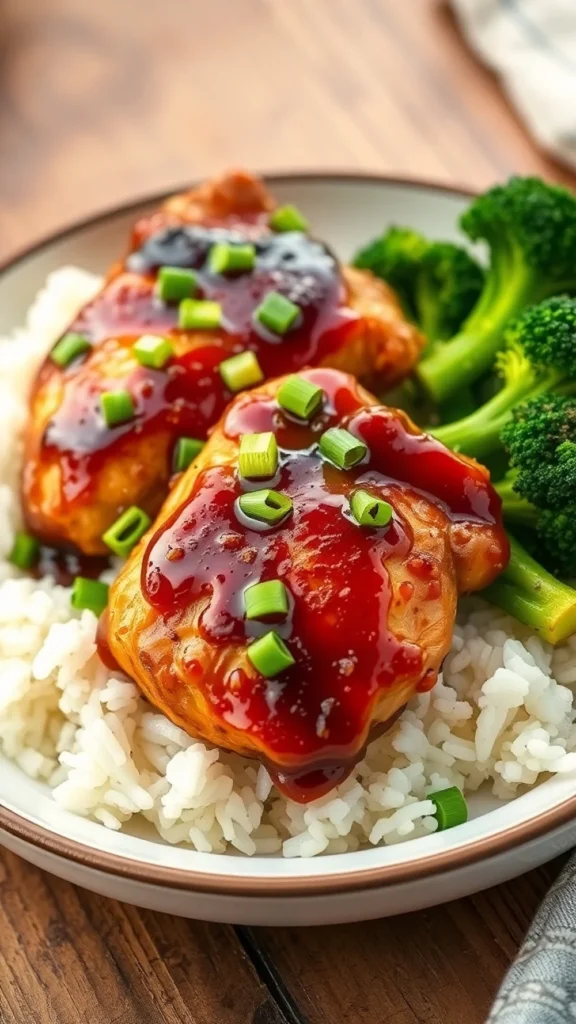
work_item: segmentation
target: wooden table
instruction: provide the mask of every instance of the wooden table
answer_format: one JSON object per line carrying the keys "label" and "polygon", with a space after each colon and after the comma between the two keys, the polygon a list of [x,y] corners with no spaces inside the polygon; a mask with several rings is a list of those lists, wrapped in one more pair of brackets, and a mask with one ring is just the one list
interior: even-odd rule
{"label": "wooden table", "polygon": [[[490,75],[478,65],[462,43],[447,11],[432,0],[354,0],[139,0],[0,0],[0,258],[72,219],[150,190],[160,190],[235,163],[270,170],[322,167],[379,170],[480,187],[513,171],[542,173],[556,180],[572,180],[535,150]],[[498,889],[430,911],[381,922],[330,929],[238,929],[194,923],[142,911],[98,898],[36,871],[10,855],[0,855],[0,1024],[173,1024],[186,1021],[195,1024],[481,1024],[491,999],[557,866],[544,868]]]}

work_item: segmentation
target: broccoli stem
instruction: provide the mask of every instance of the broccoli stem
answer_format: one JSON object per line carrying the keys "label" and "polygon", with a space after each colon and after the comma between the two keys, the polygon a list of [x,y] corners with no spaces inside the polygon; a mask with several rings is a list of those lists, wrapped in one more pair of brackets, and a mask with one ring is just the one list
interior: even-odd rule
{"label": "broccoli stem", "polygon": [[419,317],[419,326],[426,339],[426,355],[430,355],[436,347],[439,341],[444,340],[442,336],[442,311],[436,295],[431,293],[428,284],[421,280],[417,285],[416,294]]}
{"label": "broccoli stem", "polygon": [[519,495],[515,489],[515,480],[517,473],[510,471],[503,480],[492,484],[502,500],[504,519],[520,525],[533,528],[537,526],[540,511],[529,501]]}
{"label": "broccoli stem", "polygon": [[512,537],[510,537],[511,556],[508,567],[498,579],[482,592],[484,597],[539,633],[549,643],[558,644],[576,631],[576,590],[552,576]]}
{"label": "broccoli stem", "polygon": [[523,268],[511,274],[494,302],[490,301],[495,289],[489,277],[486,291],[458,334],[450,341],[433,349],[421,362],[417,370],[417,374],[423,385],[436,402],[443,402],[453,393],[472,383],[491,366],[502,341],[502,335],[507,322],[529,304],[538,300],[538,296],[534,296],[534,283],[531,273]]}
{"label": "broccoli stem", "polygon": [[429,431],[438,440],[454,451],[461,452],[481,460],[487,457],[501,446],[500,433],[509,420],[515,405],[535,393],[534,376],[530,371],[519,376],[505,385],[494,397],[474,412],[460,420],[442,425]]}
{"label": "broccoli stem", "polygon": [[435,408],[440,419],[440,423],[444,425],[464,418],[476,410],[478,404],[472,388],[463,388],[456,394],[452,396],[444,403]]}

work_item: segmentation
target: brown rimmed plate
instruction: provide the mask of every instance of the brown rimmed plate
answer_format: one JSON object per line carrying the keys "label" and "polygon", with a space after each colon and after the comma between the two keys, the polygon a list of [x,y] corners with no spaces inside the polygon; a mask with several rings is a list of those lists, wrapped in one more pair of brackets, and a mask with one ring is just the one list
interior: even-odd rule
{"label": "brown rimmed plate", "polygon": [[[469,893],[527,870],[569,847],[576,837],[572,822],[576,812],[576,778],[569,776],[554,778],[507,804],[481,793],[471,800],[472,820],[456,829],[400,844],[308,860],[205,854],[166,845],[150,831],[119,833],[59,809],[44,786],[26,777],[15,765],[0,757],[0,841],[36,864],[98,892],[157,909],[208,919],[252,923],[325,923],[380,916],[418,908]],[[455,226],[468,197],[466,192],[417,181],[404,181],[371,175],[319,173],[270,176],[269,183],[281,202],[294,202],[309,216],[318,235],[327,239],[344,259],[387,222],[409,223],[435,238],[458,238]],[[26,310],[49,273],[63,265],[74,264],[99,273],[123,250],[131,222],[163,197],[152,196],[102,214],[49,237],[5,264],[0,273],[0,333],[6,333],[24,320]]]}

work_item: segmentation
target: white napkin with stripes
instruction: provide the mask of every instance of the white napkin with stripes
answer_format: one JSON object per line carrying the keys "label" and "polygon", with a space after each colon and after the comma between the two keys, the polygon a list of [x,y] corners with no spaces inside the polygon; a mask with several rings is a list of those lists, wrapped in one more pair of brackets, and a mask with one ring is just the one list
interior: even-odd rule
{"label": "white napkin with stripes", "polygon": [[503,982],[486,1024],[572,1024],[576,1019],[576,936],[575,919],[576,897],[576,860],[574,856],[565,867],[560,877],[547,894],[530,928],[519,953]]}
{"label": "white napkin with stripes", "polygon": [[576,168],[576,0],[450,0],[458,20],[471,46],[498,75],[527,126],[541,146],[563,162]]}

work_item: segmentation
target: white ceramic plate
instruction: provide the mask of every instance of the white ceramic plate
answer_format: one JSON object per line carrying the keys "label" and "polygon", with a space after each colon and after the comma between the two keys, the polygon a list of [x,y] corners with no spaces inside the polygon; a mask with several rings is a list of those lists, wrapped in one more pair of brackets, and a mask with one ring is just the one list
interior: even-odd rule
{"label": "white ceramic plate", "polygon": [[[522,873],[568,848],[576,838],[576,777],[555,777],[510,803],[502,804],[485,794],[471,800],[472,819],[466,825],[403,844],[308,860],[204,854],[165,845],[153,832],[117,833],[61,810],[51,799],[49,791],[0,756],[0,842],[35,864],[97,892],[147,907],[203,919],[253,924],[332,923],[376,917],[416,909],[461,896]],[[456,223],[467,200],[464,194],[430,185],[365,176],[335,174],[272,177],[269,184],[281,202],[295,202],[309,217],[318,236],[326,239],[344,259],[390,221],[412,225],[435,238],[458,238]],[[7,265],[0,277],[0,334],[23,322],[25,312],[49,272],[65,264],[74,264],[99,273],[124,250],[130,226],[135,218],[156,204],[160,196],[103,215],[50,238]]]}

